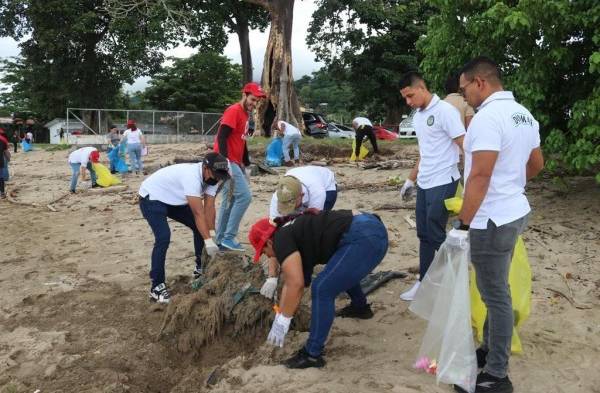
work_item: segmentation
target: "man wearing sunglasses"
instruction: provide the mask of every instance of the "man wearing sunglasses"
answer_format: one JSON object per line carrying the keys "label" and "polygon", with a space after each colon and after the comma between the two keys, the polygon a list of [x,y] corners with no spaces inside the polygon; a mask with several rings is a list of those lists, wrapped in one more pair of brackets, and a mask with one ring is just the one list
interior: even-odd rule
{"label": "man wearing sunglasses", "polygon": [[[513,386],[507,374],[513,328],[513,312],[508,277],[513,250],[518,236],[524,229],[531,209],[525,194],[525,183],[540,172],[545,164],[540,147],[539,124],[525,107],[516,102],[512,92],[503,90],[499,66],[487,57],[478,57],[466,64],[461,71],[459,90],[469,104],[477,110],[464,141],[465,161],[465,189],[463,206],[458,218],[453,224],[455,229],[469,232],[471,260],[475,270],[478,289],[487,308],[482,346],[476,351],[478,367],[483,369],[477,378],[475,393],[513,393]],[[456,391],[464,392],[462,388],[455,386]]]}

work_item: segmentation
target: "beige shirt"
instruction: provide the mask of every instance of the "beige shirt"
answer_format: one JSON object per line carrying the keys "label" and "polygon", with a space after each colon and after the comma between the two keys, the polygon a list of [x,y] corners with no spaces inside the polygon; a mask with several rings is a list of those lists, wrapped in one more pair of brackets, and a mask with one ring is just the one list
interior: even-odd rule
{"label": "beige shirt", "polygon": [[461,122],[462,120],[463,125],[466,125],[466,117],[473,117],[475,113],[473,109],[460,94],[456,93],[450,93],[443,99],[459,110],[460,114]]}

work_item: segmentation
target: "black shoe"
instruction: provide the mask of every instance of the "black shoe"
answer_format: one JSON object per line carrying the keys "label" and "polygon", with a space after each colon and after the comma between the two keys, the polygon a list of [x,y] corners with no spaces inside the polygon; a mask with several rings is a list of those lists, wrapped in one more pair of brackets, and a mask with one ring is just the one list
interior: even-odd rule
{"label": "black shoe", "polygon": [[357,308],[350,304],[336,312],[336,316],[344,318],[370,319],[374,315],[369,304],[361,308]]}
{"label": "black shoe", "polygon": [[70,190],[71,195],[72,194],[76,194],[76,191],[74,190]]}
{"label": "black shoe", "polygon": [[95,184],[92,184],[91,188],[96,188],[100,187],[97,183],[93,183]]}
{"label": "black shoe", "polygon": [[322,356],[313,357],[308,354],[304,348],[302,348],[292,357],[283,362],[286,367],[292,369],[303,369],[313,367],[320,368],[324,367],[326,363]]}
{"label": "black shoe", "polygon": [[201,267],[196,267],[193,272],[193,277],[195,281],[203,276],[203,272]]}
{"label": "black shoe", "polygon": [[476,351],[477,365],[479,369],[484,368],[486,364],[486,360],[488,353],[488,351],[483,349],[484,348],[478,348]]}
{"label": "black shoe", "polygon": [[[507,376],[503,378],[498,378],[491,375],[485,372],[482,372],[478,374],[476,382],[475,393],[513,393],[513,386],[510,380]],[[463,393],[467,393],[467,391],[456,385],[454,386],[455,391]]]}
{"label": "black shoe", "polygon": [[151,300],[156,302],[159,303],[168,304],[170,301],[170,296],[165,284],[163,283],[162,283],[152,288],[149,295]]}

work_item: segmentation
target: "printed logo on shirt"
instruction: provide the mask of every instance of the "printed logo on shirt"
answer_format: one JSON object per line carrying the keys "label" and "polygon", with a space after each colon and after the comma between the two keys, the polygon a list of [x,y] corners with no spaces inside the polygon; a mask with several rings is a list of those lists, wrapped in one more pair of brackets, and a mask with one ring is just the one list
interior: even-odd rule
{"label": "printed logo on shirt", "polygon": [[522,113],[517,112],[517,113],[512,114],[511,116],[515,125],[516,126],[520,126],[521,124],[525,124],[531,126],[533,125],[533,120],[529,115]]}
{"label": "printed logo on shirt", "polygon": [[432,126],[434,123],[435,119],[433,115],[430,115],[427,119],[427,124],[428,126]]}

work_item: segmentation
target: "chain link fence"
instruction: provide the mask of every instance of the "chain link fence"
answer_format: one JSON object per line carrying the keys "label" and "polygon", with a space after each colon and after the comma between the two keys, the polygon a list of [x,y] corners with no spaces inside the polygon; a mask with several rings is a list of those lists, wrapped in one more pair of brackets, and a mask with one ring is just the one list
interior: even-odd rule
{"label": "chain link fence", "polygon": [[148,143],[172,143],[199,142],[205,140],[207,136],[216,134],[223,113],[140,110],[75,108],[67,108],[66,124],[55,126],[64,128],[69,143],[78,144],[100,144],[106,142],[108,132],[111,126],[116,126],[121,133],[126,129],[127,121],[131,119],[136,121],[138,128],[142,130]]}

